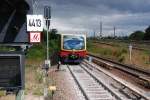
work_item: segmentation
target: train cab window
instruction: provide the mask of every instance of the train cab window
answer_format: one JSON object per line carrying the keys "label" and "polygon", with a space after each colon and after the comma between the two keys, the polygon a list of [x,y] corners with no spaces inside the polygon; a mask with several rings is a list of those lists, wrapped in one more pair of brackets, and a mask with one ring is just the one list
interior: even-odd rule
{"label": "train cab window", "polygon": [[63,49],[70,50],[81,50],[85,49],[85,40],[83,36],[76,36],[66,35],[64,36],[63,37]]}

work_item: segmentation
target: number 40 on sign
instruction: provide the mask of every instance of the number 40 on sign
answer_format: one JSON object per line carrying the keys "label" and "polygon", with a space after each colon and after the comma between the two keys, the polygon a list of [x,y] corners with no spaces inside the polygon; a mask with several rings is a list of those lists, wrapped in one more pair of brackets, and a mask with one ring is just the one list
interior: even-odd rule
{"label": "number 40 on sign", "polygon": [[41,41],[41,33],[39,32],[30,32],[30,43],[40,43]]}

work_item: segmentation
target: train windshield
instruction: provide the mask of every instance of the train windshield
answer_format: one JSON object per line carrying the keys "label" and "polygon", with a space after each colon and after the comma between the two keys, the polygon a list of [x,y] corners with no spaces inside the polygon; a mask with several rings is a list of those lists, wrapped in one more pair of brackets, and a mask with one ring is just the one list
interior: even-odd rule
{"label": "train windshield", "polygon": [[85,41],[83,36],[74,36],[70,35],[67,35],[63,36],[63,49],[70,50],[81,50],[85,49],[85,42],[83,41]]}

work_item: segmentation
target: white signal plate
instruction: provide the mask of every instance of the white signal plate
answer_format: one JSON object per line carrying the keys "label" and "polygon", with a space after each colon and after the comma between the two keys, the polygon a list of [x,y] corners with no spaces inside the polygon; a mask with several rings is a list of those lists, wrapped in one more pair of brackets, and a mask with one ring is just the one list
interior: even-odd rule
{"label": "white signal plate", "polygon": [[41,33],[39,32],[30,32],[30,43],[40,43],[41,41]]}
{"label": "white signal plate", "polygon": [[34,31],[39,32],[43,31],[44,26],[44,22],[43,15],[27,15],[27,31]]}

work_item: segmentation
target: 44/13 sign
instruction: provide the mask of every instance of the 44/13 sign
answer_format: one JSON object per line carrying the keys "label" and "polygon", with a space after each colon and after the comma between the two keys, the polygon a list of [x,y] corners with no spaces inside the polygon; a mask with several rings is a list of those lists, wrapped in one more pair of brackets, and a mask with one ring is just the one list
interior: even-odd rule
{"label": "44/13 sign", "polygon": [[40,43],[41,41],[41,33],[39,32],[30,32],[30,43]]}
{"label": "44/13 sign", "polygon": [[27,15],[27,31],[34,31],[39,32],[43,31],[44,23],[43,19],[43,15]]}

